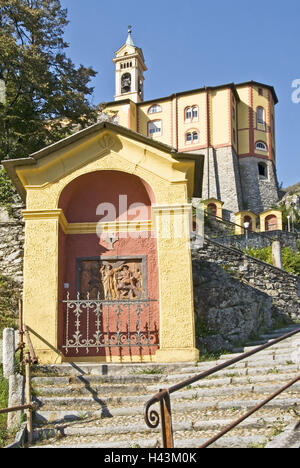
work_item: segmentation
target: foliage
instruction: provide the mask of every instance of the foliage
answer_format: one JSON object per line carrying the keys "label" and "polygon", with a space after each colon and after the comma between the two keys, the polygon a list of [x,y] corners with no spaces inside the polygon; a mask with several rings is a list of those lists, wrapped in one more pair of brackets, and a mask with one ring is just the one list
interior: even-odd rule
{"label": "foliage", "polygon": [[292,206],[287,205],[286,203],[283,203],[278,206],[276,206],[276,209],[280,209],[282,213],[282,217],[283,223],[284,228],[288,229],[288,224],[289,226],[288,220],[288,216],[290,216],[290,225],[292,229],[292,225],[293,223],[293,227],[296,231],[300,232],[300,214],[297,208]]}
{"label": "foliage", "polygon": [[[289,247],[283,247],[282,250],[282,259],[283,269],[293,274],[300,275],[300,251],[295,252]],[[249,255],[267,263],[272,264],[272,247],[271,246],[261,249],[249,248]]]}
{"label": "foliage", "polygon": [[16,195],[16,191],[12,184],[12,183],[6,172],[4,168],[0,168],[0,206],[5,206],[11,215],[11,205],[13,201],[14,196]]}
{"label": "foliage", "polygon": [[83,128],[94,122],[96,118],[95,108],[89,103],[88,98],[93,93],[93,88],[89,86],[89,82],[96,74],[95,70],[82,66],[76,67],[66,55],[65,51],[68,45],[63,38],[65,28],[68,23],[66,10],[61,7],[60,0],[0,0],[0,75],[4,80],[6,88],[6,101],[0,105],[0,159],[23,158],[47,145],[55,142],[71,134],[74,128]]}
{"label": "foliage", "polygon": [[[8,382],[7,380],[3,378],[2,365],[0,367],[0,408],[6,408],[8,405]],[[7,419],[7,415],[5,413],[4,415],[0,415],[0,448],[1,448],[6,445],[5,444],[7,436],[6,423]]]}
{"label": "foliage", "polygon": [[18,308],[18,301],[20,294],[18,286],[12,280],[0,275],[0,338],[4,328],[16,328],[16,315]]}

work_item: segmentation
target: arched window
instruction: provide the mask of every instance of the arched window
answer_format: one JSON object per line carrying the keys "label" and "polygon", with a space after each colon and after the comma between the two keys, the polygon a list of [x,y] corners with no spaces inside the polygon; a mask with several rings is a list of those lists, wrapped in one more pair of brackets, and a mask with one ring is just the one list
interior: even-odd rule
{"label": "arched window", "polygon": [[185,121],[196,121],[198,120],[199,112],[198,106],[193,106],[191,107],[187,107],[185,110]]}
{"label": "arched window", "polygon": [[199,138],[199,136],[198,132],[194,131],[192,135],[192,138],[194,143],[198,142]]}
{"label": "arched window", "polygon": [[162,111],[162,109],[160,105],[156,104],[152,105],[148,110],[148,114],[152,114],[157,113]]}
{"label": "arched window", "polygon": [[121,88],[122,94],[127,93],[131,91],[131,74],[129,73],[124,73],[121,78]]}
{"label": "arched window", "polygon": [[256,144],[256,150],[263,151],[268,151],[268,147],[267,144],[261,141],[258,141]]}
{"label": "arched window", "polygon": [[161,136],[162,132],[162,121],[160,120],[156,120],[148,123],[148,136],[151,137],[157,136]]}
{"label": "arched window", "polygon": [[210,215],[215,216],[217,216],[217,208],[216,204],[212,203],[210,203],[207,207],[207,211]]}
{"label": "arched window", "polygon": [[260,107],[257,108],[257,126],[264,126],[265,128],[265,112],[264,108],[260,106]]}
{"label": "arched window", "polygon": [[191,132],[187,132],[185,138],[186,144],[198,143],[199,139],[199,133],[196,131],[189,131]]}
{"label": "arched window", "polygon": [[193,108],[189,107],[185,109],[185,120],[187,121],[192,119],[192,109]]}
{"label": "arched window", "polygon": [[265,230],[268,231],[277,230],[278,223],[277,221],[277,217],[274,215],[270,215],[265,218]]}

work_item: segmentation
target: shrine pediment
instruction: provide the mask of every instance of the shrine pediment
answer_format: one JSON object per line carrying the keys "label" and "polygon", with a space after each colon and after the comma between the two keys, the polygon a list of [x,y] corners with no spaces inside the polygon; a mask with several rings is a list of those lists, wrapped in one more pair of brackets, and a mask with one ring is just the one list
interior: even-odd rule
{"label": "shrine pediment", "polygon": [[92,126],[54,144],[45,148],[26,159],[5,161],[3,164],[24,201],[30,191],[43,191],[57,185],[63,186],[82,174],[99,170],[117,170],[137,175],[148,181],[151,185],[152,178],[157,187],[160,181],[169,184],[179,184],[184,187],[189,196],[193,196],[195,160],[191,157],[176,152],[173,148],[115,124],[104,122]]}

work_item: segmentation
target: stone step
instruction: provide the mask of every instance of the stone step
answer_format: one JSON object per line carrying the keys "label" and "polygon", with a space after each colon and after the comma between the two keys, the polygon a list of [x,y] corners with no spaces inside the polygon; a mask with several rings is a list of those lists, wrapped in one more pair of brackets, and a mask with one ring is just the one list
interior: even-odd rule
{"label": "stone step", "polygon": [[117,395],[119,396],[137,394],[143,394],[147,393],[147,387],[142,385],[113,385],[107,386],[101,385],[85,386],[81,385],[75,386],[69,385],[66,387],[40,387],[38,386],[34,388],[36,394],[40,397],[53,395],[54,396],[64,395],[65,396],[73,396],[89,394],[105,396],[110,395]]}
{"label": "stone step", "polygon": [[[256,357],[256,354],[245,359],[248,361],[250,360],[252,361],[254,360],[258,362],[262,360],[269,359],[274,359],[280,358],[288,360],[291,356],[291,352],[295,351],[296,347],[291,346],[290,348],[285,348],[282,350],[267,350],[260,353]],[[233,354],[225,354],[220,356],[220,360],[223,361],[227,361],[235,358],[239,356],[235,353]]]}
{"label": "stone step", "polygon": [[[160,382],[160,384],[152,385],[147,385],[148,381],[143,385],[132,385],[128,384],[124,385],[93,385],[93,387],[81,385],[55,386],[42,386],[36,385],[34,386],[35,394],[41,396],[53,395],[58,396],[67,395],[71,396],[89,394],[92,392],[96,394],[109,395],[123,395],[125,394],[157,392],[163,387],[167,387],[166,382]],[[222,378],[216,378],[204,379],[190,385],[193,387],[210,387],[212,390],[214,387],[243,384],[256,384],[268,382],[272,382],[282,386],[282,382],[287,383],[294,377],[294,374],[281,374],[275,369],[267,375],[255,376],[238,376]],[[182,374],[172,376],[174,383],[181,382],[182,380]],[[190,374],[185,377],[190,378],[194,376]]]}
{"label": "stone step", "polygon": [[[232,368],[219,371],[206,379],[201,380],[204,381],[209,381],[213,379],[232,378],[236,377],[251,376],[267,376],[271,374],[286,374],[291,381],[294,376],[294,373],[299,370],[297,365],[283,366],[273,366],[261,368],[248,368],[248,367],[236,369],[232,369]],[[201,372],[194,373],[190,372],[185,374],[175,374],[171,375],[166,378],[166,382],[173,384],[178,381],[182,382],[183,381],[194,377]]]}
{"label": "stone step", "polygon": [[[279,357],[281,356],[265,356],[267,357],[262,356],[261,358],[255,357],[251,357],[232,365],[231,368],[236,367],[236,368],[241,367],[264,367],[276,364],[281,365],[297,364],[293,360],[291,353],[289,356]],[[216,361],[215,365],[218,366],[226,363],[229,359],[221,359]]]}
{"label": "stone step", "polygon": [[[144,403],[152,396],[153,392],[147,395],[143,393],[139,395],[113,396],[99,395],[95,395],[89,397],[79,396],[68,396],[60,397],[56,396],[50,397],[42,397],[38,398],[38,402],[44,407],[60,407],[64,406],[69,408],[78,407],[84,408],[89,407],[95,407],[111,405],[128,405],[142,402]],[[282,386],[280,385],[259,385],[247,384],[249,385],[237,386],[231,385],[231,386],[219,388],[193,388],[189,390],[178,391],[172,395],[173,400],[196,400],[205,398],[212,399],[229,396],[242,396],[257,395],[257,399],[260,394],[262,401],[265,394],[272,394]],[[298,394],[300,390],[300,384],[295,384],[284,393],[289,395]]]}
{"label": "stone step", "polygon": [[[36,366],[33,376],[41,377],[42,376],[48,377],[63,376],[84,376],[88,375],[95,376],[104,376],[137,375],[135,376],[144,375],[155,375],[168,374],[188,364],[185,362],[178,362],[176,363],[150,363],[116,364],[110,363],[104,364],[94,363],[96,364],[84,363],[65,363],[57,365],[52,365]],[[191,361],[190,365],[195,365],[195,363]]]}
{"label": "stone step", "polygon": [[[82,421],[88,418],[113,418],[137,416],[142,417],[145,408],[141,404],[123,407],[109,407],[102,405],[101,409],[92,409],[90,407],[83,409],[58,409],[48,410],[44,408],[38,409],[35,414],[35,422],[38,424],[62,424],[73,421]],[[172,400],[172,415],[192,412],[196,414],[200,412],[200,417],[203,416],[203,411],[208,411],[212,413],[219,411],[224,412],[231,411],[245,410],[253,408],[266,397],[262,397],[259,399],[237,399],[233,400],[232,398],[228,401],[219,401],[215,399],[208,401],[191,401],[179,402]],[[296,409],[300,407],[300,399],[295,396],[290,396],[287,398],[277,398],[267,404],[260,412],[267,411],[279,410],[280,414],[285,410],[292,408]]]}
{"label": "stone step", "polygon": [[[197,382],[191,384],[191,387],[207,387],[212,388],[220,386],[224,386],[242,384],[256,384],[270,382],[276,383],[277,385],[281,386],[285,383],[287,383],[295,377],[294,373],[285,373],[281,374],[275,369],[268,374],[249,376],[235,376],[223,378],[210,378],[201,380]],[[147,386],[147,391],[158,391],[161,387],[161,385],[154,385],[150,386]],[[187,378],[193,377],[193,375],[186,375]],[[178,379],[174,379],[174,385]],[[171,377],[181,377],[181,375]]]}
{"label": "stone step", "polygon": [[[149,439],[138,439],[135,441],[130,442],[126,441],[122,442],[113,442],[109,441],[105,442],[83,443],[76,443],[73,441],[66,440],[64,446],[61,441],[45,445],[38,444],[29,448],[43,448],[47,449],[52,448],[59,448],[61,449],[66,448],[75,449],[98,448],[102,449],[107,448],[158,448],[161,446],[158,438],[153,438]],[[251,435],[252,436],[236,437],[225,436],[210,447],[212,448],[250,448],[263,447],[268,441],[268,437]],[[198,448],[208,440],[204,438],[192,438],[194,439],[182,440],[174,440],[174,448]],[[147,454],[144,454],[145,459],[147,460]]]}
{"label": "stone step", "polygon": [[[104,421],[102,419],[98,420],[94,420],[91,425],[80,425],[62,426],[53,428],[39,429],[34,430],[34,440],[47,439],[57,437],[76,436],[90,436],[114,434],[118,434],[153,433],[160,432],[160,427],[153,429],[149,428],[145,423],[116,425],[100,425]],[[175,438],[177,432],[183,432],[192,431],[196,432],[203,431],[219,431],[229,426],[232,422],[232,418],[214,419],[199,420],[195,421],[191,418],[190,422],[173,422],[173,428]],[[246,429],[261,429],[266,430],[266,428],[274,426],[274,418],[269,417],[265,418],[257,417],[253,417],[247,419],[238,426],[239,430]],[[279,420],[281,425],[288,425],[293,421],[293,417],[283,417]]]}
{"label": "stone step", "polygon": [[36,386],[57,386],[61,385],[63,386],[73,384],[123,384],[125,385],[131,383],[144,383],[159,382],[167,376],[165,374],[153,375],[145,375],[134,375],[100,376],[91,376],[87,375],[81,376],[70,376],[62,377],[64,376],[50,377],[36,377],[32,378],[32,383]]}

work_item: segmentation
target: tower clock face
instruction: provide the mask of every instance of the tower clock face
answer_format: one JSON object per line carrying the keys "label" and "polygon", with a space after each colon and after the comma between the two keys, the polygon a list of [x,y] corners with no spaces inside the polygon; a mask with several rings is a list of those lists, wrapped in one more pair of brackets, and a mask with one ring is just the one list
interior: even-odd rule
{"label": "tower clock face", "polygon": [[131,91],[131,75],[130,73],[126,73],[122,75],[121,80],[121,87],[122,93],[127,93]]}

